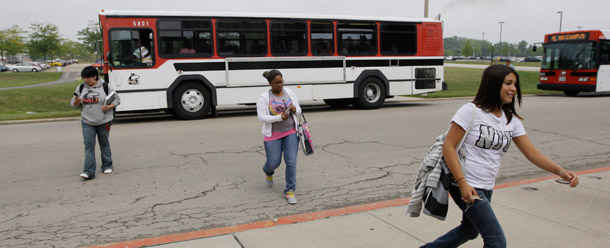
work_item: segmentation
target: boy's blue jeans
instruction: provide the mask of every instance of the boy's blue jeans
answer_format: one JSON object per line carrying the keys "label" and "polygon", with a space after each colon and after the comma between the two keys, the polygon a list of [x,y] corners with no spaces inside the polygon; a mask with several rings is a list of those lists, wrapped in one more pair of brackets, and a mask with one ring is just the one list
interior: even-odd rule
{"label": "boy's blue jeans", "polygon": [[[95,149],[96,139],[96,135],[100,146],[102,163],[102,171],[108,169],[112,169],[112,162],[110,145],[108,140],[109,136],[109,129],[107,129],[107,125],[103,124],[98,126],[92,126],[87,124],[83,121],[81,121],[83,137],[85,149],[85,153],[84,172],[90,175],[95,175],[96,169]],[[108,123],[108,127],[110,127],[111,123]]]}

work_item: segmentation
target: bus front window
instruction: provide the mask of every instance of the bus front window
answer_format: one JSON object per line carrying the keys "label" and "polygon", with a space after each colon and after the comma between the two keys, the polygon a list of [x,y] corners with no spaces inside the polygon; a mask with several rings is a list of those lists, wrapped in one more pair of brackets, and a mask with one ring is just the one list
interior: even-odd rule
{"label": "bus front window", "polygon": [[546,44],[544,45],[545,51],[544,58],[542,64],[542,69],[593,69],[597,67],[597,63],[595,59],[595,43],[591,42],[584,42],[580,43],[564,43]]}
{"label": "bus front window", "polygon": [[152,31],[147,29],[117,29],[111,31],[110,53],[112,57],[108,58],[114,67],[151,67],[153,64],[153,51],[154,51],[152,35]]}

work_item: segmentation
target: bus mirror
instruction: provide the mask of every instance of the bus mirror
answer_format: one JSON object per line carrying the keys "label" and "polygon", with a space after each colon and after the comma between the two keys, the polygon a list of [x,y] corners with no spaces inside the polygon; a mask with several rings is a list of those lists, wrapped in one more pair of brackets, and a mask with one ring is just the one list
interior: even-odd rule
{"label": "bus mirror", "polygon": [[610,62],[609,55],[607,54],[603,54],[601,57],[601,63],[604,64],[610,64]]}
{"label": "bus mirror", "polygon": [[532,49],[533,52],[536,52],[537,50],[537,46],[534,45]]}
{"label": "bus mirror", "polygon": [[94,51],[97,55],[98,52],[102,52],[103,50],[102,51],[103,44],[102,40],[97,40],[94,44]]}

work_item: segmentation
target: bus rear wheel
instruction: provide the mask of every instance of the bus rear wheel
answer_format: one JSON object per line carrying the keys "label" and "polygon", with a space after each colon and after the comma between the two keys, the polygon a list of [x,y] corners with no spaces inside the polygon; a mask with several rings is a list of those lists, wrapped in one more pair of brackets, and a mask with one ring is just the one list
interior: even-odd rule
{"label": "bus rear wheel", "polygon": [[575,96],[579,94],[579,91],[571,91],[568,90],[564,91],[564,94],[567,96]]}
{"label": "bus rear wheel", "polygon": [[190,82],[179,85],[173,93],[173,112],[178,118],[187,120],[205,118],[210,111],[212,103],[212,99],[210,91],[201,84],[194,82]]}
{"label": "bus rear wheel", "polygon": [[328,105],[335,108],[342,108],[346,107],[354,102],[354,99],[350,98],[344,98],[340,99],[324,99],[324,102]]}
{"label": "bus rear wheel", "polygon": [[354,104],[359,108],[364,109],[375,109],[381,107],[385,100],[386,96],[385,90],[385,86],[382,81],[377,78],[373,77],[369,77],[364,80],[359,86],[358,92],[358,96]]}

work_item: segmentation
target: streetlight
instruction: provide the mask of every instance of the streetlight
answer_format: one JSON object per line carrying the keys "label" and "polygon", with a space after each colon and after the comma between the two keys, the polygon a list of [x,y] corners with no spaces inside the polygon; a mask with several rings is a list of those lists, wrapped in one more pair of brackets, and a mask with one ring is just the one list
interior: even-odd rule
{"label": "streetlight", "polygon": [[505,21],[501,21],[499,22],[500,26],[500,36],[499,40],[500,48],[498,53],[501,55],[501,50],[502,46],[501,42],[502,32],[502,27],[504,22],[505,24]]}
{"label": "streetlight", "polygon": [[424,18],[427,18],[428,16],[428,12],[429,0],[425,0],[424,13]]}
{"label": "streetlight", "polygon": [[577,26],[578,30],[582,30],[580,29],[584,26]]}
{"label": "streetlight", "polygon": [[559,32],[561,32],[562,22],[562,18],[563,12],[561,11],[556,12],[560,14],[560,19]]}
{"label": "streetlight", "polygon": [[482,42],[483,40],[482,45],[482,54],[480,55],[483,55],[483,49],[485,45],[485,41],[484,36],[485,36],[485,32],[482,32]]}

